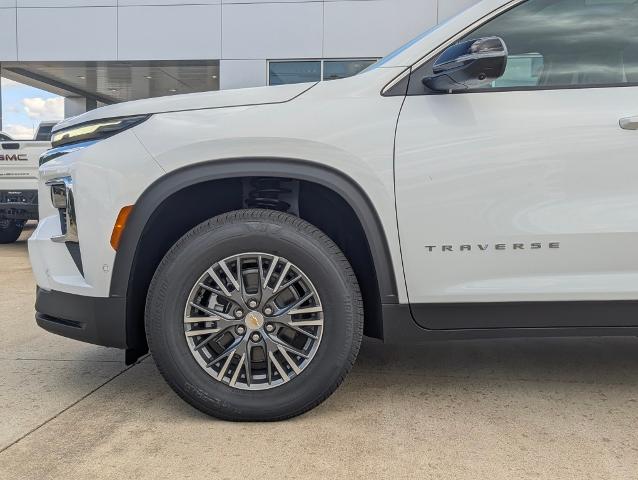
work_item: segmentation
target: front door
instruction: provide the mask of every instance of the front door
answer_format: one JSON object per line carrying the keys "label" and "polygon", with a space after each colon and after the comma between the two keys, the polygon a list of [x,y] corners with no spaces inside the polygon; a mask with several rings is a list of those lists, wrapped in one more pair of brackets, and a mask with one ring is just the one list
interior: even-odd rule
{"label": "front door", "polygon": [[[503,37],[509,49],[508,67],[505,76],[487,88],[462,93],[432,94],[419,82],[430,67],[427,63],[413,75],[397,129],[395,166],[398,218],[409,298],[418,322],[431,328],[476,328],[471,315],[445,325],[420,313],[419,304],[628,300],[638,299],[638,129],[638,2],[623,0],[529,0],[492,19],[461,40],[493,36]],[[574,318],[547,325],[542,318],[525,326],[570,326]],[[521,326],[514,318],[490,326]],[[600,317],[601,326],[610,320]]]}

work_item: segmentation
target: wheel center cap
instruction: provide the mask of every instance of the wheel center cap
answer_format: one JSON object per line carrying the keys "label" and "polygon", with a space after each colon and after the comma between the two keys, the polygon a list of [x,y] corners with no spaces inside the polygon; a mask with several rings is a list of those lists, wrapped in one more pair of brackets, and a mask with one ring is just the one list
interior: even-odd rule
{"label": "wheel center cap", "polygon": [[246,327],[250,330],[258,330],[263,326],[264,322],[264,318],[261,313],[254,311],[250,311],[246,316],[244,320]]}

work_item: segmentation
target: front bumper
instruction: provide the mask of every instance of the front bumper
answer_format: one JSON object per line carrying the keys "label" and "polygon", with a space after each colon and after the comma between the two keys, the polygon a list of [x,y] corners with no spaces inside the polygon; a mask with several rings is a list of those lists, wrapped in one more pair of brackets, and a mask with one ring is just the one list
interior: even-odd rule
{"label": "front bumper", "polygon": [[0,218],[16,220],[38,220],[38,190],[0,190]]}
{"label": "front bumper", "polygon": [[126,322],[126,304],[124,298],[114,297],[92,297],[47,290],[38,287],[36,298],[36,320],[38,325],[49,332],[70,338],[93,344],[124,349],[129,347],[127,343]]}
{"label": "front bumper", "polygon": [[[29,238],[29,254],[37,285],[46,290],[98,298],[111,297],[111,278],[116,252],[109,243],[118,214],[124,206],[134,205],[143,191],[164,173],[131,131],[127,131],[86,148],[59,157],[44,164],[39,170],[40,220],[38,227]],[[71,178],[73,183],[76,235],[73,242],[61,242],[61,237],[69,233],[66,218],[54,207],[48,182],[63,178]]]}
{"label": "front bumper", "polygon": [[[123,206],[134,205],[142,192],[164,172],[130,130],[91,146],[57,158],[44,164],[39,170],[40,222],[28,241],[31,265],[38,287],[36,303],[36,320],[39,326],[53,333],[97,345],[126,349],[127,363],[133,362],[147,350],[143,330],[139,328],[142,319],[127,319],[127,308],[125,295],[111,295],[111,278],[115,256],[110,240],[118,214]],[[55,241],[63,234],[61,213],[54,207],[47,181],[67,177],[72,178],[78,237],[76,242]]]}

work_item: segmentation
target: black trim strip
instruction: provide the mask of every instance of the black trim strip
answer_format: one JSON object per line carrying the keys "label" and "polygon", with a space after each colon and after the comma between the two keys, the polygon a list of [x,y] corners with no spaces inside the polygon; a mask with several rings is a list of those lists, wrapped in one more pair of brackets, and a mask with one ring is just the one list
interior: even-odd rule
{"label": "black trim strip", "polygon": [[417,325],[432,330],[531,328],[634,327],[638,327],[638,301],[569,301],[496,303],[412,304],[411,310]]}
{"label": "black trim strip", "polygon": [[83,265],[82,260],[80,248],[79,244],[74,242],[66,242],[65,245],[81,275],[84,277]]}
{"label": "black trim strip", "polygon": [[[407,96],[420,96],[461,95],[487,93],[518,92],[547,91],[574,90],[583,90],[609,88],[623,88],[638,87],[638,82],[629,82],[624,83],[597,85],[582,84],[576,85],[537,86],[502,87],[482,88],[455,91],[451,92],[434,92],[428,89],[424,85],[424,90],[422,93],[414,92],[408,92]],[[418,71],[410,76],[419,76]]]}
{"label": "black trim strip", "polygon": [[[520,328],[480,328],[476,324],[474,328],[462,329],[432,330],[421,327],[413,319],[408,304],[396,305],[383,305],[384,333],[383,339],[384,343],[397,345],[418,344],[426,344],[432,341],[467,340],[502,338],[574,337],[630,336],[638,336],[638,326],[590,326],[568,327]],[[619,302],[609,302],[609,317],[606,317],[610,324],[614,321],[616,311],[613,305]],[[608,302],[597,302],[602,304]]]}
{"label": "black trim strip", "polygon": [[127,343],[125,321],[125,299],[115,298],[89,297],[61,292],[44,290],[38,287],[36,291],[36,320],[39,326],[50,332],[81,341],[109,347],[124,348],[130,347]]}

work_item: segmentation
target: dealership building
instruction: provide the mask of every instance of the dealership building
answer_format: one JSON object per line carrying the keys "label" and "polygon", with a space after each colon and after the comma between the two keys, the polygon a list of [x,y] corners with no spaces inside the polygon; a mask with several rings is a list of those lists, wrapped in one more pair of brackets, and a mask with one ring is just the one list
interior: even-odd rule
{"label": "dealership building", "polygon": [[3,77],[65,96],[65,116],[74,115],[102,104],[174,94],[338,78],[354,74],[428,28],[444,20],[478,0],[97,0],[0,0],[0,60]]}

